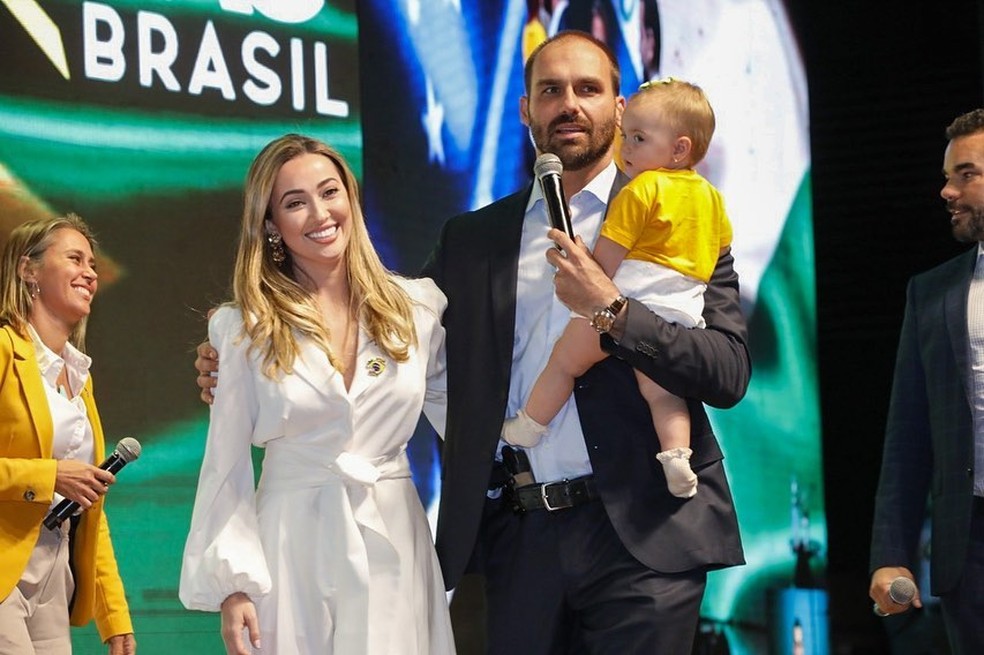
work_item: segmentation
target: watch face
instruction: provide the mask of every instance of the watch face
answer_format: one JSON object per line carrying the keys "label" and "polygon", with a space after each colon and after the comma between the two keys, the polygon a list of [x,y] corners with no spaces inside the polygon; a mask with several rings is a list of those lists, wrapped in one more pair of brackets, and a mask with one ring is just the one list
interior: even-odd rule
{"label": "watch face", "polygon": [[614,323],[615,318],[611,311],[606,308],[595,313],[591,322],[592,326],[600,333],[606,333],[610,331]]}

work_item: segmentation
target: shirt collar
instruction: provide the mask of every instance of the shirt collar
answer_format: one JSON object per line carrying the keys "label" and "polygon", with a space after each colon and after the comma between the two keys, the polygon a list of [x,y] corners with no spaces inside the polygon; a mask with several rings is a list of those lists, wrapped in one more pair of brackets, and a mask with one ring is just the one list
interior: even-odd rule
{"label": "shirt collar", "polygon": [[[604,205],[607,204],[617,172],[617,167],[613,160],[582,189],[571,198],[571,204],[575,204],[578,198],[585,195],[593,196]],[[538,181],[534,179],[533,186],[526,208],[527,213],[535,206],[537,202],[543,200],[542,190]]]}
{"label": "shirt collar", "polygon": [[32,325],[28,322],[28,328],[34,347],[36,357],[42,376],[52,387],[56,387],[58,377],[63,367],[67,366],[68,370],[69,381],[73,389],[81,390],[87,380],[92,361],[90,357],[80,351],[68,341],[60,356],[45,345]]}
{"label": "shirt collar", "polygon": [[575,195],[588,194],[594,195],[602,204],[606,206],[618,171],[614,159],[609,165],[590,181],[583,190]]}

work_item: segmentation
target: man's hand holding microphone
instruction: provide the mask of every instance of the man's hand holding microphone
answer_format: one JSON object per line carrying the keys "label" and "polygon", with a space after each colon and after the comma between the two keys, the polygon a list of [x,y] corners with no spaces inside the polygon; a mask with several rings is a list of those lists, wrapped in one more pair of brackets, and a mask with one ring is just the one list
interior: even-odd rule
{"label": "man's hand holding microphone", "polygon": [[905,567],[883,567],[876,570],[872,575],[869,594],[874,602],[873,610],[876,615],[882,617],[905,612],[911,607],[921,608],[922,604],[918,588],[914,581],[914,575]]}

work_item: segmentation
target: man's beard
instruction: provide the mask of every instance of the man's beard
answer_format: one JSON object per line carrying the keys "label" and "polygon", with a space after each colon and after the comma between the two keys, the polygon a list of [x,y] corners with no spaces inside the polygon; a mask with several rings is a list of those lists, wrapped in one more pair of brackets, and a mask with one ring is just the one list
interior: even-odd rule
{"label": "man's beard", "polygon": [[956,224],[952,226],[952,232],[955,239],[960,242],[968,243],[980,241],[984,241],[984,208],[979,207],[969,208],[971,207],[964,208],[969,214],[966,222]]}
{"label": "man's beard", "polygon": [[[615,137],[616,121],[614,116],[597,126],[585,125],[569,116],[563,115],[554,120],[548,128],[538,125],[530,125],[531,136],[538,151],[556,154],[561,161],[565,171],[575,171],[582,170],[596,163],[608,154]],[[584,134],[588,136],[588,142],[584,145],[563,145],[551,143],[550,134],[556,125],[575,122],[586,130]]]}

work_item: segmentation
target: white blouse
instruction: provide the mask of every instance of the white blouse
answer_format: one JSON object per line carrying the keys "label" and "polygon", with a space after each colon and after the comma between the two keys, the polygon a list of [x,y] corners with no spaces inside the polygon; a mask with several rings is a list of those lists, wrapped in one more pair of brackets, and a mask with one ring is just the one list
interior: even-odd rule
{"label": "white blouse", "polygon": [[[52,458],[58,460],[76,460],[94,465],[94,436],[81,392],[88,378],[92,359],[67,342],[61,355],[57,354],[45,345],[33,327],[28,324],[37,362],[40,370],[53,427]],[[57,385],[57,380],[64,367],[72,393]],[[56,492],[53,497],[52,506],[57,505],[64,497]]]}

